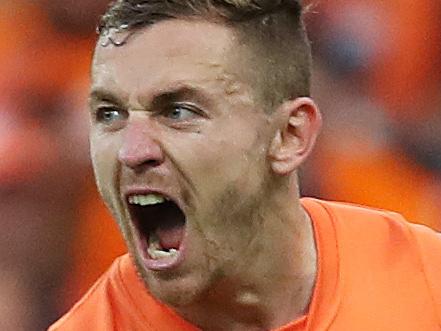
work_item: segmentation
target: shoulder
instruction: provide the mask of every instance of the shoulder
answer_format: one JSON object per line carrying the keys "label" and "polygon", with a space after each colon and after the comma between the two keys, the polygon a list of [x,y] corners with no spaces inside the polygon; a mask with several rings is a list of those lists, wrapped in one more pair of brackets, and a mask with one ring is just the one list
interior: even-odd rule
{"label": "shoulder", "polygon": [[413,225],[412,229],[421,260],[421,262],[428,286],[432,294],[440,323],[441,323],[441,233],[436,232],[424,226],[418,225]]}
{"label": "shoulder", "polygon": [[[322,219],[327,218],[333,225],[341,236],[349,235],[354,236],[360,235],[362,237],[376,241],[381,238],[385,237],[391,240],[394,245],[401,241],[414,240],[413,235],[414,228],[419,228],[424,226],[418,226],[407,221],[403,216],[398,213],[382,209],[364,206],[352,203],[328,201],[308,198],[303,198],[302,203],[308,211],[312,211],[312,213]],[[435,231],[427,228],[429,232],[436,233]]]}
{"label": "shoulder", "polygon": [[[399,214],[394,212],[352,204],[326,201],[314,199],[303,199],[302,203],[308,211],[313,210],[312,218],[317,214],[320,218],[314,222],[317,226],[326,221],[331,224],[334,230],[341,268],[341,274],[349,287],[362,289],[370,288],[370,295],[382,284],[387,286],[382,290],[390,295],[390,290],[399,284],[399,299],[405,301],[405,291],[409,292],[409,302],[413,302],[419,297],[424,297],[428,307],[435,308],[436,314],[441,324],[441,234],[425,226],[411,223]],[[369,287],[371,281],[376,285],[372,288]]]}
{"label": "shoulder", "polygon": [[[326,218],[332,224],[336,231],[339,238],[343,239],[348,236],[360,240],[360,244],[365,240],[371,243],[382,244],[387,245],[392,244],[395,248],[395,252],[399,248],[401,244],[408,245],[408,248],[417,248],[420,253],[424,254],[428,251],[435,252],[440,249],[441,241],[441,234],[423,225],[415,224],[408,221],[398,213],[386,210],[349,203],[327,201],[316,199],[307,198],[302,200],[302,203],[308,212],[319,218],[319,223]],[[436,257],[441,258],[440,253]]]}
{"label": "shoulder", "polygon": [[97,331],[136,330],[196,330],[191,325],[180,317],[168,307],[154,298],[138,275],[135,267],[127,253],[115,260],[113,264],[88,292],[70,311],[51,327],[48,331],[76,331],[80,330]]}
{"label": "shoulder", "polygon": [[97,281],[81,299],[63,316],[55,323],[50,327],[48,331],[90,330],[112,330],[113,321],[112,306],[112,297],[118,294],[119,271],[121,263],[126,259],[128,259],[128,255],[123,255],[115,260],[109,268]]}
{"label": "shoulder", "polygon": [[340,216],[344,216],[345,220],[349,218],[354,221],[358,221],[378,219],[384,219],[404,221],[404,218],[398,213],[378,208],[370,207],[353,203],[330,201],[312,198],[302,198],[301,200],[306,209],[321,209],[326,212],[329,216],[335,220]]}

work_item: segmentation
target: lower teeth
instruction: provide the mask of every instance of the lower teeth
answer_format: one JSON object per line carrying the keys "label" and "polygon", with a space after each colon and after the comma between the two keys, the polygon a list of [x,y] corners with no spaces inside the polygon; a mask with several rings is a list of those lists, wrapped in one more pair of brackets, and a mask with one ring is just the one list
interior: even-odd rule
{"label": "lower teeth", "polygon": [[151,234],[150,236],[149,243],[147,251],[151,258],[155,259],[159,259],[163,258],[172,257],[176,256],[178,252],[177,249],[172,248],[167,251],[163,250],[160,245],[160,241],[156,234]]}
{"label": "lower teeth", "polygon": [[153,248],[153,249],[149,247],[148,250],[149,255],[154,259],[158,259],[170,257],[173,257],[177,255],[177,250],[175,249],[171,249],[167,252],[168,251],[158,250]]}

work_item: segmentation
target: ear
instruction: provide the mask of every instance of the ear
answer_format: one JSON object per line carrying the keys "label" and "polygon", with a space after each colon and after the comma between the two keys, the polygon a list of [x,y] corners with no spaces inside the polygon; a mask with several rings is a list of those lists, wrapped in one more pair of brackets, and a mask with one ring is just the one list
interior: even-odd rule
{"label": "ear", "polygon": [[271,163],[271,167],[274,173],[281,175],[288,175],[298,168],[305,160],[312,150],[321,127],[322,121],[320,111],[312,99],[307,97],[302,97],[294,100],[290,100],[285,102],[276,110],[278,119],[278,128],[269,148],[269,158]]}

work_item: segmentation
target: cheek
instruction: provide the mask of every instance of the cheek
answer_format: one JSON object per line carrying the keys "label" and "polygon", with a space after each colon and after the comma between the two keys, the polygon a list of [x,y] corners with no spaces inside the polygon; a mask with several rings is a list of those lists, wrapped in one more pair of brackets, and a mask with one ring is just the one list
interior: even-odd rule
{"label": "cheek", "polygon": [[182,171],[186,171],[186,178],[190,179],[195,190],[198,202],[199,210],[202,214],[215,212],[210,216],[217,218],[223,215],[223,217],[232,212],[231,207],[240,204],[249,199],[254,199],[255,195],[262,191],[263,182],[265,181],[267,168],[264,156],[256,150],[253,144],[245,145],[239,144],[235,145],[230,142],[211,143],[209,148],[198,153],[193,154],[191,158],[181,164],[191,165]]}
{"label": "cheek", "polygon": [[222,139],[210,143],[209,147],[204,152],[199,154],[197,162],[194,162],[195,166],[193,170],[195,176],[199,173],[198,179],[202,181],[201,185],[205,183],[211,186],[218,186],[222,183],[228,182],[242,188],[246,189],[247,185],[253,184],[253,181],[258,182],[265,167],[265,155],[264,151],[265,147],[254,137],[248,137],[243,135],[233,139]]}
{"label": "cheek", "polygon": [[90,147],[92,163],[95,176],[98,188],[106,203],[110,203],[111,198],[114,194],[117,183],[116,184],[117,154],[118,149],[117,145],[114,141],[98,137],[91,136],[90,141]]}

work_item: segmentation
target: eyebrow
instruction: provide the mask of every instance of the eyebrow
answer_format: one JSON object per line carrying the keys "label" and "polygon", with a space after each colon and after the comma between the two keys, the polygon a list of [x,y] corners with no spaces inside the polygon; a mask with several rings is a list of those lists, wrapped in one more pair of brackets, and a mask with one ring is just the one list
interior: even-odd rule
{"label": "eyebrow", "polygon": [[99,102],[107,102],[119,105],[124,104],[121,99],[116,96],[116,94],[108,90],[100,88],[96,88],[98,89],[92,89],[92,90],[89,96],[89,104],[91,104]]}
{"label": "eyebrow", "polygon": [[[167,90],[163,90],[152,97],[151,104],[154,107],[159,107],[163,105],[178,102],[187,99],[195,100],[199,103],[207,104],[207,97],[201,90],[194,87],[188,86],[176,86],[178,87],[171,88]],[[143,101],[141,97],[141,101]]]}
{"label": "eyebrow", "polygon": [[[168,88],[160,89],[157,93],[152,96],[140,96],[139,100],[142,105],[148,105],[154,109],[171,103],[178,102],[185,99],[191,99],[205,105],[210,104],[206,94],[198,88],[188,85],[176,84],[178,85]],[[101,102],[107,102],[122,106],[126,103],[114,93],[109,90],[101,88],[92,89],[92,90],[89,96],[89,104]]]}

